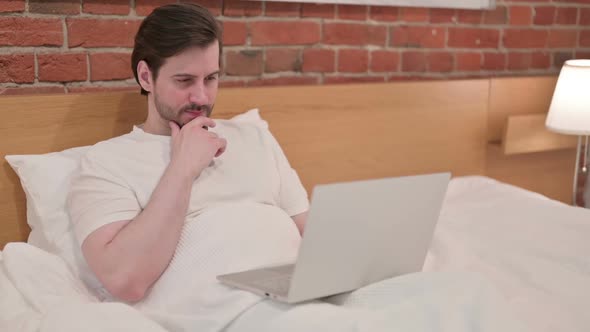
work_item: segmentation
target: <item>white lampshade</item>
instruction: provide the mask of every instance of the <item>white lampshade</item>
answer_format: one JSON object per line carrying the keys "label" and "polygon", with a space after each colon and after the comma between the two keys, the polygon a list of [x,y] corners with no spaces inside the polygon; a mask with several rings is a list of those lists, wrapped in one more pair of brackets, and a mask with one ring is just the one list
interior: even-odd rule
{"label": "white lampshade", "polygon": [[546,126],[551,130],[562,134],[585,135],[590,135],[590,60],[567,60],[561,70],[553,96],[546,121]]}

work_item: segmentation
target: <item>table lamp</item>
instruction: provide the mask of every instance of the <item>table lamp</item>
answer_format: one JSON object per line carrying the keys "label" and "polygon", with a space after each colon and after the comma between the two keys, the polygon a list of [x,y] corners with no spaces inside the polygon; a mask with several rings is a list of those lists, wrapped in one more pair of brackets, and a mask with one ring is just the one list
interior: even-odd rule
{"label": "table lamp", "polygon": [[546,120],[546,127],[550,130],[558,133],[578,136],[576,160],[574,171],[573,194],[573,205],[577,206],[578,177],[581,173],[587,177],[588,167],[587,163],[588,155],[588,135],[590,135],[590,60],[567,60],[563,66],[560,72],[551,102],[548,114]]}

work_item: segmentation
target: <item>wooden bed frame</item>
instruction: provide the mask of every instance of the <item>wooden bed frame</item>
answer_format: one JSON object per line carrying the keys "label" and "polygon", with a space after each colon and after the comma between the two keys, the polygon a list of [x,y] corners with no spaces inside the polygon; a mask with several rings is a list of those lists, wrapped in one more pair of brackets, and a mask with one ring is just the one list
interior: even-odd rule
{"label": "wooden bed frame", "polygon": [[[526,77],[465,80],[409,82],[341,85],[243,88],[221,88],[213,117],[227,118],[253,108],[259,108],[262,116],[267,121],[308,191],[316,184],[330,182],[446,171],[451,171],[454,176],[471,175],[485,175],[535,191],[565,202],[570,202],[574,149],[565,149],[523,154],[505,155],[500,148],[503,130],[507,117],[519,114],[546,113],[556,81],[556,77]],[[128,132],[133,125],[143,121],[146,110],[145,98],[134,92],[105,93],[0,97],[0,155],[46,153],[89,144]],[[0,249],[6,242],[26,240],[29,230],[26,221],[25,197],[18,178],[3,158],[0,173]]]}

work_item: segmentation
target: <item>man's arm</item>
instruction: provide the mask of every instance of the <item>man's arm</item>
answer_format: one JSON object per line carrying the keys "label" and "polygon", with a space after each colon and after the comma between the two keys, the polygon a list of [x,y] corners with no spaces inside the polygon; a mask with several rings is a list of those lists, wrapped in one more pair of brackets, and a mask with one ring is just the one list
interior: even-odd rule
{"label": "man's arm", "polygon": [[213,157],[222,154],[227,141],[201,127],[206,126],[215,127],[215,122],[207,118],[197,118],[180,129],[172,123],[171,160],[144,210],[133,220],[116,222],[103,226],[92,233],[83,241],[82,250],[89,266],[110,293],[121,300],[132,302],[140,301],[152,285],[160,276],[167,267],[173,256],[180,237],[190,199],[190,194],[194,180],[209,163]]}
{"label": "man's arm", "polygon": [[303,236],[304,230],[306,224],[308,213],[308,211],[292,216],[292,218],[298,229],[301,236]]}
{"label": "man's arm", "polygon": [[147,290],[159,277],[169,263],[173,255],[182,230],[189,200],[192,180],[180,177],[173,167],[169,166],[162,177],[145,209],[133,220],[116,222],[104,226],[91,233],[82,244],[82,250],[89,266],[108,291],[115,297],[128,302],[135,302],[140,300],[144,297]]}
{"label": "man's arm", "polygon": [[[280,179],[279,200],[279,205],[286,213],[290,215],[296,225],[301,236],[303,235],[308,213],[309,204],[306,191],[301,182],[296,172],[291,166],[278,142],[269,131],[265,128],[264,136],[273,154]],[[295,215],[290,214],[298,212],[304,210],[306,211]]]}

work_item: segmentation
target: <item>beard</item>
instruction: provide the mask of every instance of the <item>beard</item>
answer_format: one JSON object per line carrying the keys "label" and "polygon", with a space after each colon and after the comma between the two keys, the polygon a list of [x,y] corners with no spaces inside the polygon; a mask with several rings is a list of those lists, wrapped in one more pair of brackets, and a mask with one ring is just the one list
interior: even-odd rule
{"label": "beard", "polygon": [[194,103],[190,103],[181,107],[180,109],[176,110],[171,106],[159,100],[158,95],[154,93],[154,101],[157,111],[162,119],[175,122],[180,128],[187,124],[191,120],[185,121],[182,120],[182,116],[185,112],[190,111],[196,111],[205,112],[205,117],[210,117],[214,105],[205,104],[201,105]]}

